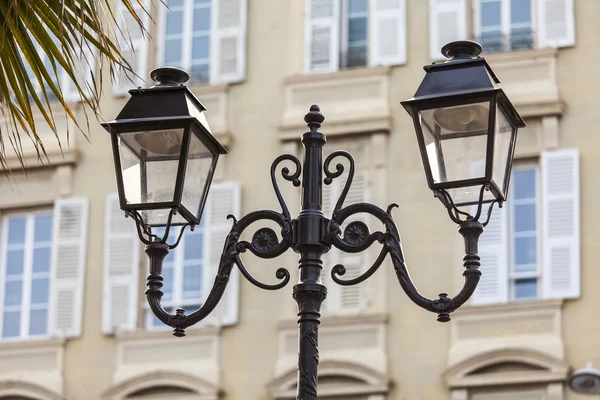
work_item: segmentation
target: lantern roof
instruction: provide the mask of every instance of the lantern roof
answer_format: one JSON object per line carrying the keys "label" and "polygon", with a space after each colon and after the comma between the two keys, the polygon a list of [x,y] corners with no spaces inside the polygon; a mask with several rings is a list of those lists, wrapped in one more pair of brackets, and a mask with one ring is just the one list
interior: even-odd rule
{"label": "lantern roof", "polygon": [[410,115],[410,105],[416,103],[427,102],[427,100],[456,98],[458,100],[462,97],[482,95],[488,93],[496,95],[499,102],[504,104],[506,110],[517,126],[522,127],[526,125],[501,88],[497,86],[500,81],[484,58],[479,56],[484,49],[479,43],[466,40],[447,43],[440,52],[449,59],[447,61],[424,66],[426,74],[415,94],[411,99],[400,102]]}
{"label": "lantern roof", "polygon": [[131,96],[115,120],[103,125],[113,126],[123,124],[189,119],[195,119],[204,129],[207,138],[215,147],[220,154],[226,154],[227,150],[221,145],[213,135],[204,113],[206,108],[184,83],[189,80],[189,74],[181,69],[170,67],[164,67],[153,70],[149,75],[157,84],[149,88],[139,88],[128,91]]}

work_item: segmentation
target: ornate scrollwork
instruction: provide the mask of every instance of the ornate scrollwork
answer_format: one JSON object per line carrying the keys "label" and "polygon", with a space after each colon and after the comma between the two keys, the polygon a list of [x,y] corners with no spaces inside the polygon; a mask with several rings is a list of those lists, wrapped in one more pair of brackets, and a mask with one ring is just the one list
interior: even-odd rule
{"label": "ornate scrollwork", "polygon": [[325,159],[323,167],[325,176],[324,183],[328,185],[332,183],[333,179],[340,177],[344,171],[344,165],[340,163],[336,164],[336,171],[330,171],[330,165],[333,159],[337,157],[345,157],[349,162],[349,166],[348,177],[340,196],[336,204],[332,214],[332,220],[342,207],[348,193],[354,177],[355,169],[355,162],[353,156],[346,151],[339,150],[332,153]]}
{"label": "ornate scrollwork", "polygon": [[[481,274],[479,270],[480,262],[476,251],[477,240],[483,229],[483,224],[472,218],[463,221],[459,220],[460,227],[459,231],[465,238],[466,255],[463,262],[465,269],[465,282],[461,291],[454,298],[449,298],[446,293],[441,293],[437,299],[429,299],[421,295],[414,285],[407,270],[399,234],[391,212],[398,205],[392,204],[385,211],[376,205],[364,203],[357,203],[341,209],[330,223],[330,231],[332,235],[332,244],[343,251],[356,252],[364,250],[376,241],[382,243],[383,247],[378,257],[372,266],[360,276],[349,280],[343,280],[338,277],[345,275],[346,269],[341,263],[333,267],[331,273],[332,280],[341,285],[353,285],[363,282],[376,272],[388,254],[389,254],[398,279],[401,286],[411,300],[416,304],[425,309],[438,314],[438,321],[445,322],[450,320],[449,314],[466,302],[475,290]],[[347,218],[359,213],[366,213],[372,215],[382,222],[385,228],[385,232],[375,232],[363,238],[367,233],[360,227],[360,240],[353,243],[345,236],[342,240],[339,227]],[[355,229],[361,225],[356,224]]]}
{"label": "ornate scrollwork", "polygon": [[364,222],[360,221],[353,221],[344,229],[343,238],[345,242],[353,246],[359,246],[365,242],[370,234],[368,226]]}
{"label": "ornate scrollwork", "polygon": [[[434,191],[434,196],[439,199],[446,208],[452,221],[460,225],[463,222],[470,220],[478,221],[482,213],[484,203],[483,199],[486,191],[489,191],[489,185],[482,185],[479,196],[477,210],[474,216],[467,212],[458,209],[447,191],[442,189]],[[489,205],[486,216],[486,220],[482,224],[484,228],[490,221],[494,204],[498,203],[499,208],[502,208],[503,203],[499,200],[493,200]],[[460,219],[461,215],[466,219]]]}
{"label": "ornate scrollwork", "polygon": [[261,252],[267,252],[276,247],[279,243],[276,233],[272,229],[268,228],[262,228],[255,232],[252,238],[252,244],[255,248]]}
{"label": "ornate scrollwork", "polygon": [[291,175],[288,167],[282,167],[281,174],[284,179],[291,182],[296,187],[300,186],[301,182],[299,178],[301,173],[301,164],[296,156],[289,154],[282,154],[273,161],[270,172],[272,184],[277,198],[282,210],[283,215],[289,220],[291,220],[289,210],[284,200],[278,185],[276,177],[276,171],[279,164],[283,161],[290,161],[294,163],[296,170]]}

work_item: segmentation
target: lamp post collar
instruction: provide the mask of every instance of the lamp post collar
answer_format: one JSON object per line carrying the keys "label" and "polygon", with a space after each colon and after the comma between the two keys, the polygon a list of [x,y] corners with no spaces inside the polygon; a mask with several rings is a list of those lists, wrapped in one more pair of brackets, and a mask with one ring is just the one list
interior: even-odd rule
{"label": "lamp post collar", "polygon": [[478,43],[473,41],[465,40],[456,41],[450,42],[443,46],[441,50],[442,54],[449,59],[448,61],[459,59],[474,59],[479,57],[483,50],[483,47]]}

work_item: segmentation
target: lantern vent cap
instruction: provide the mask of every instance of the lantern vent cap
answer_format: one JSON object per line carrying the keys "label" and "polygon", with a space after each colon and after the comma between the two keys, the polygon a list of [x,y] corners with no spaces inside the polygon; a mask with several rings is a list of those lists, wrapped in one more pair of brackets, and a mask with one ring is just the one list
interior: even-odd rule
{"label": "lantern vent cap", "polygon": [[173,67],[161,67],[155,69],[150,72],[150,77],[157,84],[153,87],[178,86],[183,86],[190,78],[189,74],[185,70]]}
{"label": "lantern vent cap", "polygon": [[450,42],[443,46],[440,52],[450,61],[456,59],[474,59],[479,57],[483,50],[483,47],[478,43],[473,41],[465,40],[456,41]]}
{"label": "lantern vent cap", "polygon": [[567,382],[570,389],[577,393],[591,395],[600,394],[600,371],[593,367],[592,363],[587,363],[586,367],[580,369],[572,373]]}

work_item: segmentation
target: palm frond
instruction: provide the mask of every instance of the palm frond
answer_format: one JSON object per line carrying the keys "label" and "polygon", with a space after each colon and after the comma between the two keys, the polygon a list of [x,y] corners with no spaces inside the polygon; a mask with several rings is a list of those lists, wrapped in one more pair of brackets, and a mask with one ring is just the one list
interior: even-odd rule
{"label": "palm frond", "polygon": [[[0,0],[0,100],[0,168],[8,170],[7,149],[9,145],[24,168],[22,138],[32,141],[39,161],[47,157],[46,150],[38,133],[41,123],[45,124],[53,131],[58,144],[62,146],[53,111],[58,104],[64,112],[64,117],[73,122],[75,127],[89,140],[89,111],[98,119],[102,84],[103,69],[107,63],[113,80],[117,71],[123,71],[127,76],[136,75],[121,51],[123,42],[127,42],[128,33],[118,27],[118,21],[124,13],[132,16],[143,33],[147,34],[138,10],[149,15],[149,11],[144,6],[144,0],[118,0],[120,7],[111,0]],[[82,103],[85,126],[76,118],[73,104]],[[66,132],[68,143],[70,133]]]}

